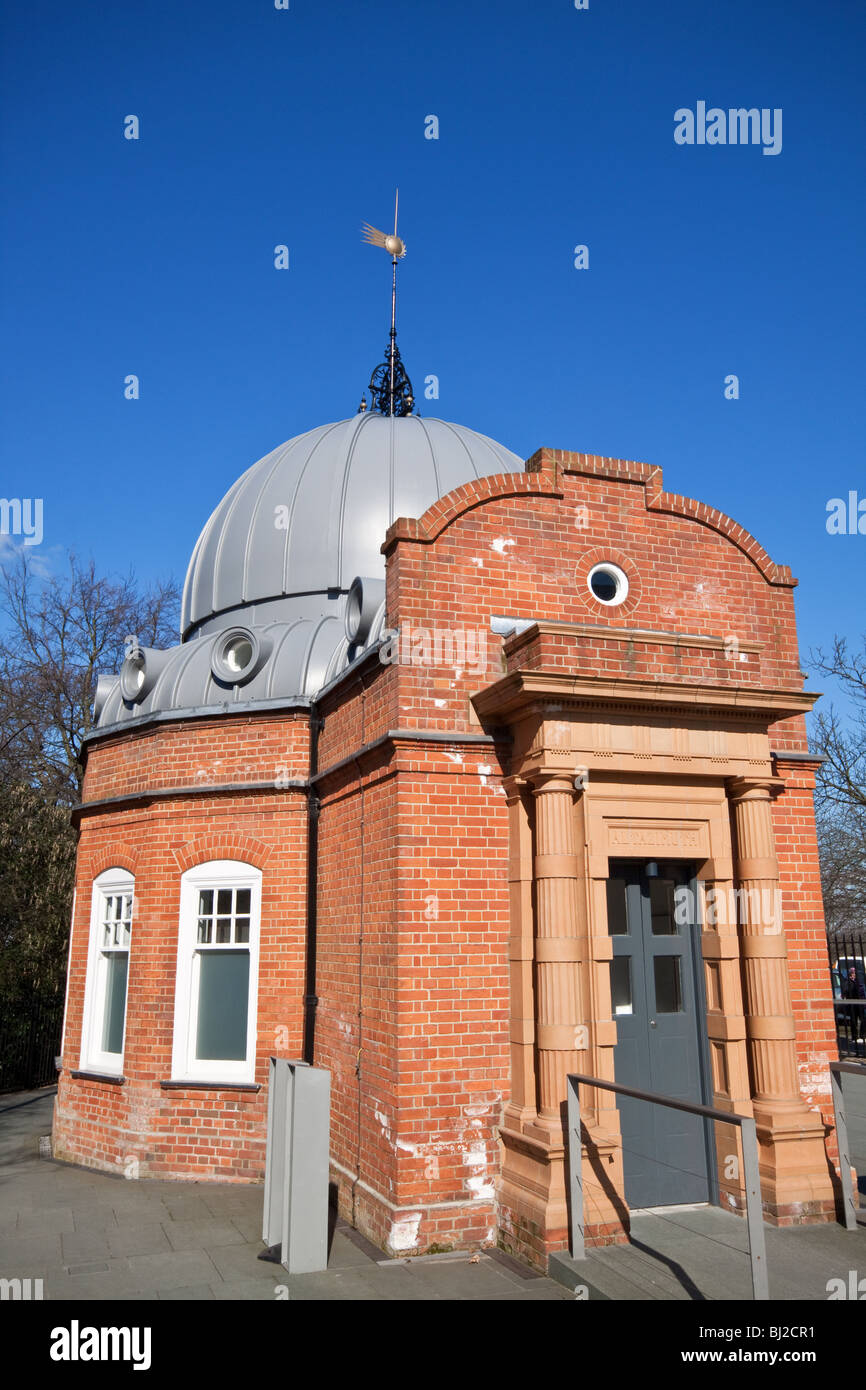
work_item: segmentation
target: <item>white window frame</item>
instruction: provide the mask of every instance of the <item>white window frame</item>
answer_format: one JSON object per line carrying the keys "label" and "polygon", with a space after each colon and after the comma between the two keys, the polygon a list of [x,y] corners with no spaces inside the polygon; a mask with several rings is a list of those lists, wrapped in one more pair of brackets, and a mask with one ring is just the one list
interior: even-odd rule
{"label": "white window frame", "polygon": [[96,1072],[113,1076],[122,1076],[125,1051],[126,1031],[129,997],[129,961],[131,954],[132,926],[127,951],[127,990],[124,1011],[124,1027],[121,1053],[104,1052],[101,1044],[106,1002],[107,962],[102,939],[102,923],[105,899],[110,896],[132,893],[131,921],[133,925],[135,912],[134,877],[129,871],[116,867],[104,871],[95,878],[93,883],[86,983],[80,1058],[80,1070]]}
{"label": "white window frame", "polygon": [[[215,1084],[252,1084],[255,1078],[257,1031],[257,1012],[261,906],[261,871],[243,861],[216,860],[196,865],[182,875],[181,881],[172,1066],[172,1081],[211,1082]],[[195,1055],[198,1011],[200,944],[198,940],[198,895],[201,889],[238,888],[251,890],[249,940],[246,944],[250,957],[246,1057],[242,1060],[197,1059]]]}
{"label": "white window frame", "polygon": [[[626,601],[629,593],[629,584],[628,577],[620,566],[610,561],[602,561],[592,566],[587,576],[587,585],[591,598],[605,607],[611,608],[618,607]],[[594,591],[592,587],[593,577],[599,573],[603,573],[612,578],[617,586],[617,590],[612,599],[602,599]]]}

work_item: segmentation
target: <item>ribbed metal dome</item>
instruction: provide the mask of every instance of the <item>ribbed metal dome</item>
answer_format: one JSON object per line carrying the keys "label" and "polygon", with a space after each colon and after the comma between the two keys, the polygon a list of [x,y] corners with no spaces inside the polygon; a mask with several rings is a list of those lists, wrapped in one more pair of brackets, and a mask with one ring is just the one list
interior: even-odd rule
{"label": "ribbed metal dome", "polygon": [[185,640],[215,616],[255,604],[261,618],[274,601],[299,596],[294,603],[274,605],[282,618],[315,618],[333,611],[335,592],[345,593],[355,576],[384,576],[384,560],[379,550],[387,528],[399,516],[419,517],[434,501],[454,488],[477,477],[524,470],[523,460],[500,444],[470,429],[435,419],[360,414],[350,419],[318,427],[281,445],[248,469],[223,498],[204,527],[191,558],[184,589],[180,630]]}
{"label": "ribbed metal dome", "polygon": [[[377,641],[386,619],[381,545],[388,527],[399,516],[418,517],[441,496],[475,478],[524,470],[523,460],[500,444],[472,430],[435,419],[360,414],[350,419],[319,427],[287,442],[253,465],[224,496],[199,537],[187,572],[182,605],[181,644],[166,651],[142,650],[127,657],[119,677],[100,676],[95,705],[98,732],[154,718],[165,719],[280,706],[291,700],[309,701],[369,644]],[[365,619],[351,639],[345,625],[350,585],[361,576]],[[240,638],[249,665],[234,673],[226,668],[225,647]]]}

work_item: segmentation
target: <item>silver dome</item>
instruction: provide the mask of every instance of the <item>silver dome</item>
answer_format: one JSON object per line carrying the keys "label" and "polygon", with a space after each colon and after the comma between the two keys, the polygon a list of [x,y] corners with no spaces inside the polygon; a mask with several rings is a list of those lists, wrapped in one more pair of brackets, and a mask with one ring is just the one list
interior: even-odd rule
{"label": "silver dome", "polygon": [[[281,445],[247,470],[219,503],[199,537],[188,568],[182,602],[181,645],[166,652],[143,651],[132,670],[133,688],[116,678],[101,678],[96,703],[97,733],[143,720],[277,706],[292,700],[308,701],[381,634],[385,619],[382,543],[389,525],[399,516],[418,517],[441,496],[475,478],[524,470],[521,458],[482,434],[438,419],[363,414],[314,429]],[[255,669],[238,681],[229,679],[219,654],[223,643],[243,629],[245,647],[259,653]],[[350,586],[358,575],[364,578],[366,617],[357,640],[347,639],[345,619]]]}
{"label": "silver dome", "polygon": [[[473,478],[523,470],[523,460],[493,440],[466,428],[436,419],[359,414],[352,418],[313,429],[276,448],[245,472],[218,505],[200,535],[186,575],[180,628],[184,639],[214,616],[248,606],[305,594],[307,602],[278,606],[279,617],[316,617],[334,611],[335,590],[344,595],[356,575],[384,576],[384,560],[379,551],[388,527],[399,516],[418,517],[441,496]],[[311,595],[321,595],[325,602],[309,602]]]}

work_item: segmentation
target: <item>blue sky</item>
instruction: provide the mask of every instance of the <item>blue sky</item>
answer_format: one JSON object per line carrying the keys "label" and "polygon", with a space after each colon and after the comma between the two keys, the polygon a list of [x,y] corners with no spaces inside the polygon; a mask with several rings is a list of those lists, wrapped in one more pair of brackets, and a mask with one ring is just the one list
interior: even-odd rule
{"label": "blue sky", "polygon": [[[53,0],[4,0],[0,87],[2,351],[0,495],[44,498],[44,556],[53,563],[70,547],[111,571],[133,565],[141,580],[184,569],[199,529],[224,491],[255,460],[294,433],[352,414],[387,340],[389,261],[359,240],[362,219],[387,227],[397,184],[408,256],[402,267],[398,341],[420,398],[427,373],[440,377],[440,398],[421,409],[487,432],[525,457],[541,444],[644,460],[663,466],[666,486],[729,512],[800,578],[797,602],[803,654],[838,630],[855,640],[865,628],[866,535],[828,536],[827,500],[866,490],[864,460],[864,8],[853,0],[654,4],[561,0],[396,5],[259,0],[157,0],[84,7]],[[673,112],[697,105],[783,109],[783,147],[774,157],[757,146],[677,146]],[[290,270],[274,270],[274,245],[289,245]],[[126,374],[140,377],[140,400],[123,399]],[[574,245],[589,246],[589,270],[574,270]],[[123,139],[126,115],[140,117],[140,140]],[[739,376],[740,399],[724,399],[727,374]],[[439,116],[439,140],[424,139],[427,115]]]}

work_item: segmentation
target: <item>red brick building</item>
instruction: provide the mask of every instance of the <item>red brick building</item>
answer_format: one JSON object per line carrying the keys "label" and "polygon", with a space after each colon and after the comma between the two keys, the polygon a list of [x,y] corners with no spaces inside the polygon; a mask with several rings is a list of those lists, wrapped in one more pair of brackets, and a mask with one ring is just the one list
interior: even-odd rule
{"label": "red brick building", "polygon": [[[101,678],[84,784],[63,1060],[53,1137],[57,1157],[140,1176],[256,1181],[264,1174],[268,1056],[305,1057],[332,1072],[332,1170],[343,1212],[389,1252],[499,1242],[539,1263],[567,1240],[564,1077],[575,1070],[756,1117],[765,1213],[779,1223],[832,1218],[836,1181],[827,1062],[836,1055],[812,805],[815,765],[808,748],[791,574],[734,521],[699,502],[665,492],[658,467],[543,448],[526,462],[473,431],[416,416],[361,415],[292,440],[248,470],[217,507],[192,554],[184,595],[181,644],[167,653],[131,646],[119,677]],[[583,1175],[589,1240],[622,1239],[631,1209],[676,1201],[743,1202],[736,1128],[693,1120],[661,1121],[645,1106],[586,1091]]]}

